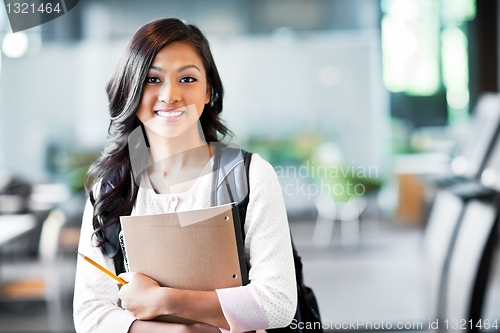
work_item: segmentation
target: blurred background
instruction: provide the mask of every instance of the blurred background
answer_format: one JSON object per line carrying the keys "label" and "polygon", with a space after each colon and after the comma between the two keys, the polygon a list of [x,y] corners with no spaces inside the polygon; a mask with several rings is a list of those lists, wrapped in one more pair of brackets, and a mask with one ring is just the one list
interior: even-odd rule
{"label": "blurred background", "polygon": [[363,320],[357,331],[381,331],[365,322],[390,324],[399,330],[430,330],[429,322],[449,320],[449,330],[453,330],[451,319],[464,319],[468,331],[498,331],[500,323],[500,270],[498,252],[498,208],[500,149],[496,144],[500,122],[499,69],[499,6],[497,0],[161,0],[84,0],[60,18],[12,35],[5,10],[0,13],[0,332],[73,332],[72,299],[79,228],[86,197],[82,184],[88,167],[100,153],[106,139],[109,122],[105,87],[130,37],[141,25],[160,17],[174,16],[198,25],[208,37],[226,91],[223,118],[235,135],[231,141],[264,157],[274,166],[283,190],[294,241],[303,260],[305,281],[315,292],[326,329],[354,330],[335,323]]}

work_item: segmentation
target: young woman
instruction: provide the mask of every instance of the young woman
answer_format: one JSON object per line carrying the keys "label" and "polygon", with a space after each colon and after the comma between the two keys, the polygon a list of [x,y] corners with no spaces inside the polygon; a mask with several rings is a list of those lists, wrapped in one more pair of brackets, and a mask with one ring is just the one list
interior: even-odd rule
{"label": "young woman", "polygon": [[[74,302],[74,321],[77,332],[188,332],[229,330],[233,333],[287,326],[292,321],[296,307],[296,287],[290,237],[284,204],[277,177],[272,166],[257,154],[252,155],[249,174],[250,196],[245,223],[245,250],[250,268],[248,285],[211,291],[195,291],[161,287],[153,280],[139,273],[124,273],[123,255],[120,249],[118,237],[120,231],[119,216],[165,213],[209,207],[213,158],[209,143],[218,141],[230,132],[218,118],[222,109],[223,87],[206,39],[197,27],[169,18],[154,21],[140,28],[132,38],[107,88],[110,115],[109,138],[100,158],[90,168],[86,185],[91,194],[83,216],[79,251],[120,274],[129,283],[119,288],[115,282],[84,261],[79,259],[77,266]],[[170,314],[194,320],[205,324],[187,325],[158,322],[148,320],[163,314]]]}

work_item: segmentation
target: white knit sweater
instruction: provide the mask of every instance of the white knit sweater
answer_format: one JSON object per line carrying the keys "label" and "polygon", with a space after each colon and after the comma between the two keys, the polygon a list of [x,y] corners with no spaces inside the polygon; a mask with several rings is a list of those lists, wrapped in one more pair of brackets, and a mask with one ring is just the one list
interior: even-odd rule
{"label": "white knit sweater", "polygon": [[[245,249],[250,268],[249,274],[250,284],[239,287],[216,290],[224,313],[232,332],[241,332],[286,326],[291,322],[295,313],[296,305],[296,285],[289,230],[285,208],[280,186],[275,172],[271,165],[257,154],[253,154],[250,167],[250,197],[245,225]],[[77,332],[126,333],[135,318],[132,314],[118,306],[118,286],[114,281],[78,257],[74,299],[74,324]],[[210,207],[211,172],[204,176],[199,178],[188,192],[173,195],[169,194],[157,194],[148,186],[141,186],[132,215],[155,214]],[[85,209],[82,222],[79,251],[114,271],[114,264],[112,260],[103,256],[100,248],[94,247],[91,242],[92,229],[92,206],[88,200]]]}

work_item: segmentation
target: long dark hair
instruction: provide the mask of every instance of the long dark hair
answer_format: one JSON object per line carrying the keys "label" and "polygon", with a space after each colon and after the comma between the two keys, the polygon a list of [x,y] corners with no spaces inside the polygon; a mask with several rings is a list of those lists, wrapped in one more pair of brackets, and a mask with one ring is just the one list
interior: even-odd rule
{"label": "long dark hair", "polygon": [[128,136],[139,126],[143,126],[136,114],[142,96],[143,86],[150,66],[155,56],[165,45],[177,41],[186,42],[194,48],[202,59],[211,93],[210,101],[205,107],[199,120],[207,142],[217,142],[231,133],[219,118],[223,105],[223,86],[206,38],[198,28],[174,18],[165,18],[153,21],[140,28],[131,39],[115,71],[107,86],[107,91],[109,103],[110,123],[108,130],[108,139],[100,157],[92,164],[88,172],[85,185],[94,207],[93,221],[95,244],[101,247],[104,254],[115,259],[116,271],[123,271],[123,255],[119,246],[118,237],[120,229],[119,216],[130,215],[136,199],[138,187],[133,175],[128,146]]}

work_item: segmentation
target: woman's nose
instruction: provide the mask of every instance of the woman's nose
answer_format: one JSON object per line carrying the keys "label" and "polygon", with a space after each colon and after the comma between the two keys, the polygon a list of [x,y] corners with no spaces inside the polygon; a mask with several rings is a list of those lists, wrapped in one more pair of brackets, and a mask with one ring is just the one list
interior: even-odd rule
{"label": "woman's nose", "polygon": [[168,104],[172,104],[180,101],[180,94],[175,84],[168,83],[163,85],[160,89],[160,92],[158,96],[158,100],[161,102],[164,102]]}

